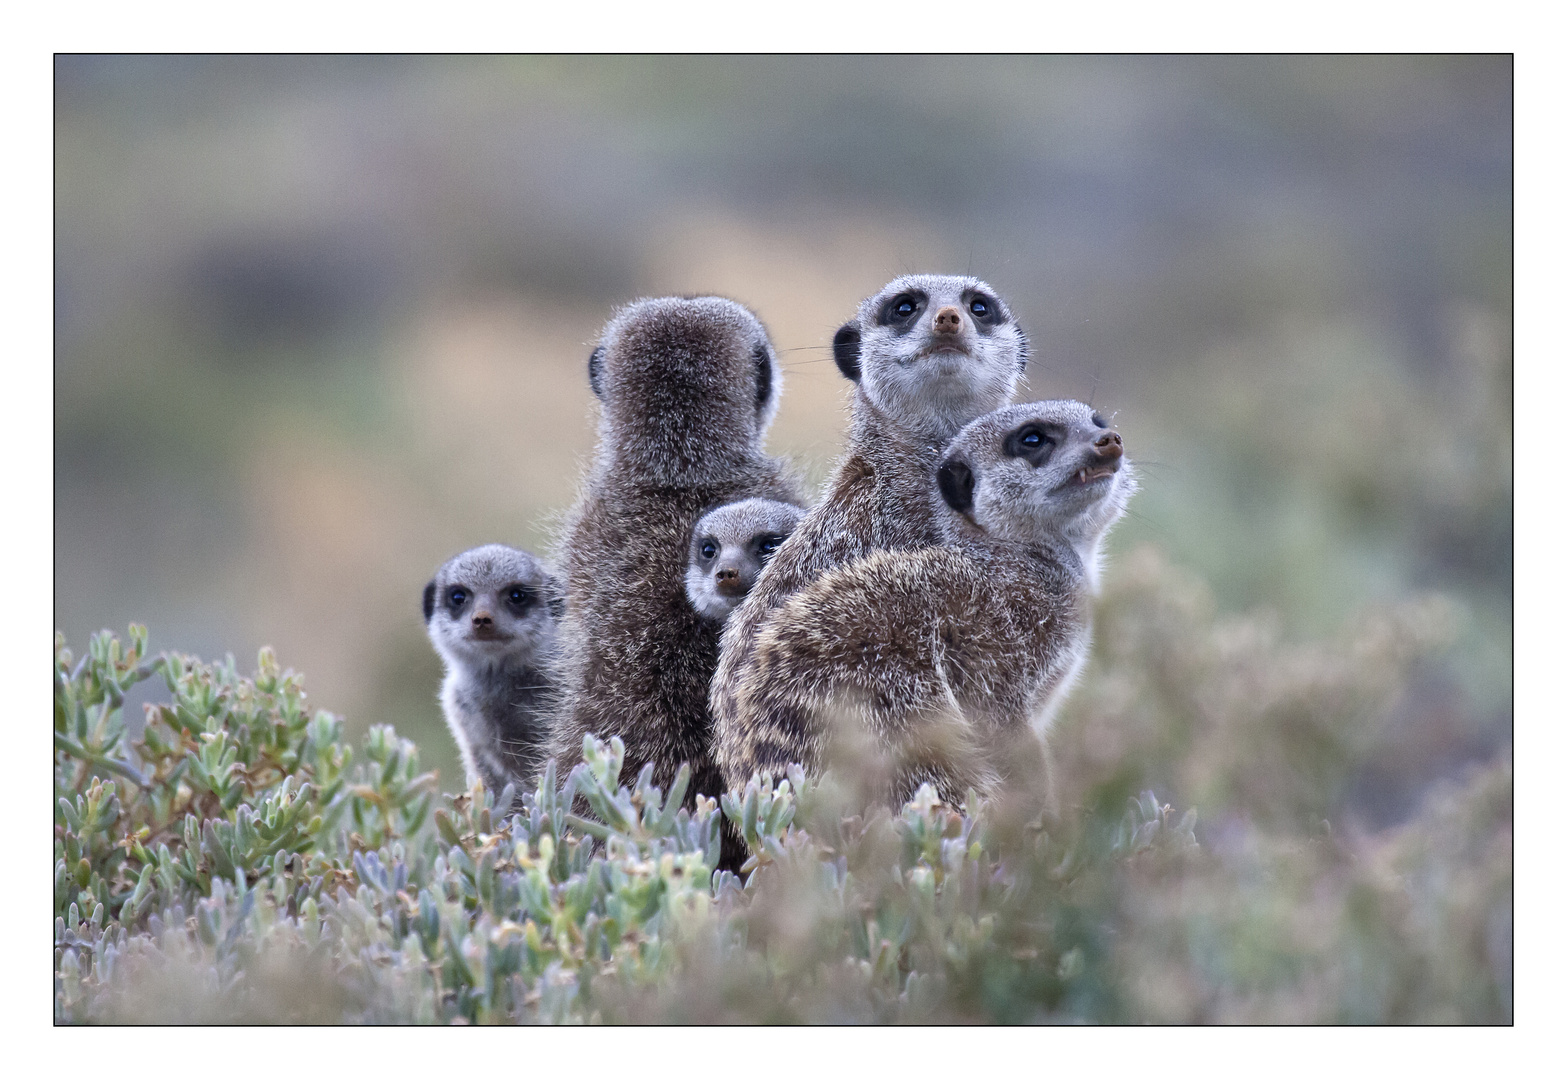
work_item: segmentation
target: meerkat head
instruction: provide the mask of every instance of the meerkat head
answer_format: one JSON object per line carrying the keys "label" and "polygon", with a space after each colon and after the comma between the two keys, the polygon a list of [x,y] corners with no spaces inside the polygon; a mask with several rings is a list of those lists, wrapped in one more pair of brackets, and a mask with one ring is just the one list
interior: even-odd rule
{"label": "meerkat head", "polygon": [[908,427],[949,436],[967,422],[1010,401],[1029,356],[1028,340],[995,289],[973,276],[909,275],[895,279],[861,304],[856,318],[839,329],[833,342],[836,364],[870,402]]}
{"label": "meerkat head", "polygon": [[539,560],[527,552],[491,543],[459,554],[440,567],[423,592],[423,613],[431,643],[448,664],[469,668],[499,667],[535,659],[552,640],[565,606],[556,582]]}
{"label": "meerkat head", "polygon": [[758,448],[778,408],[781,374],[772,344],[762,323],[744,305],[719,297],[641,299],[620,310],[605,327],[588,360],[589,382],[602,407],[600,431],[602,450],[652,476],[688,475],[724,465]]}
{"label": "meerkat head", "polygon": [[694,609],[705,619],[721,622],[743,601],[771,556],[796,527],[806,511],[790,504],[762,498],[748,498],[709,511],[696,523],[692,535],[686,579],[687,595]]}
{"label": "meerkat head", "polygon": [[1091,587],[1097,587],[1099,545],[1111,525],[1120,517],[1136,487],[1136,474],[1125,456],[1122,438],[1099,413],[1081,402],[1067,400],[1028,403],[999,409],[969,423],[951,442],[936,476],[941,497],[953,513],[959,537],[965,527],[999,538],[1027,543],[1065,541],[1078,553]]}

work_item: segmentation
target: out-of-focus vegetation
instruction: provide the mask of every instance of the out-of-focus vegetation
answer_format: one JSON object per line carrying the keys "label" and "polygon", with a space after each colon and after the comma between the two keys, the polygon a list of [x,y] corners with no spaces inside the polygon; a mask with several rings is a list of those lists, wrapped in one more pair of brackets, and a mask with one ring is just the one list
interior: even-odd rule
{"label": "out-of-focus vegetation", "polygon": [[[1511,60],[1476,58],[273,58],[59,57],[56,70],[56,623],[72,641],[134,617],[206,656],[275,644],[346,719],[306,717],[296,686],[266,658],[254,680],[185,659],[96,659],[57,682],[57,792],[73,809],[57,812],[57,1014],[63,1018],[915,1018],[1155,1020],[1508,1020],[1511,1015]],[[1145,484],[1114,538],[1091,664],[1052,734],[1061,816],[1030,829],[983,807],[955,819],[933,805],[840,825],[825,789],[791,787],[796,829],[748,884],[709,882],[695,864],[716,809],[588,849],[548,783],[505,820],[457,791],[463,773],[435,702],[439,671],[414,600],[432,568],[454,552],[493,539],[544,551],[593,443],[585,356],[613,305],[640,295],[713,290],[748,302],[769,326],[787,369],[771,446],[820,479],[842,445],[844,389],[826,345],[860,297],[907,270],[969,270],[992,281],[1020,314],[1035,347],[1025,397],[1080,396],[1115,417]]]}
{"label": "out-of-focus vegetation", "polygon": [[[1415,659],[1439,644],[1411,627],[1415,610],[1369,616],[1344,646],[1283,647],[1249,626],[1214,628],[1192,604],[1192,587],[1147,557],[1122,599],[1159,611],[1105,666],[1112,707],[1061,733],[1071,798],[1063,813],[1026,820],[1003,805],[940,806],[927,787],[896,816],[842,805],[835,784],[763,776],[721,802],[752,853],[741,874],[717,871],[719,809],[707,797],[682,810],[687,769],[668,792],[620,775],[621,747],[594,743],[560,790],[552,763],[533,793],[472,791],[431,812],[433,781],[411,743],[375,726],[357,754],[343,741],[341,720],[306,708],[299,677],[264,650],[254,677],[175,654],[145,657],[146,631],[96,636],[79,663],[57,638],[55,672],[55,1015],[65,1021],[513,1022],[518,1021],[1189,1021],[1509,1022],[1511,1018],[1511,768],[1505,756],[1432,793],[1408,823],[1376,835],[1339,834],[1326,817]],[[127,689],[157,674],[174,700],[150,707],[140,737],[129,736],[122,707]],[[1192,797],[1184,812],[1162,803],[1142,782]],[[1201,828],[1200,805],[1222,806],[1227,817]]]}

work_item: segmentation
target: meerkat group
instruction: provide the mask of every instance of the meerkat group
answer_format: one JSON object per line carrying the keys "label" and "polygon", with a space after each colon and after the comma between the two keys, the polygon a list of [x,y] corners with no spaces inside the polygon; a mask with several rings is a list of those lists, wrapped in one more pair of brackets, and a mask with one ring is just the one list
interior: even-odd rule
{"label": "meerkat group", "polygon": [[814,507],[789,467],[762,450],[781,392],[780,367],[764,326],[748,308],[716,296],[638,300],[614,314],[588,357],[587,379],[599,406],[598,446],[548,567],[533,555],[492,543],[446,562],[424,590],[424,621],[447,670],[440,701],[472,784],[529,788],[550,756],[565,770],[580,760],[585,736],[624,740],[624,783],[651,765],[653,781],[667,789],[682,763],[692,767],[687,801],[743,786],[756,771],[848,769],[867,798],[897,805],[928,781],[948,803],[1040,781],[1046,770],[1041,735],[1086,657],[1101,542],[1136,487],[1120,436],[1090,407],[1068,400],[1009,405],[1030,356],[1027,338],[997,291],[972,276],[903,275],[864,301],[831,342],[838,369],[853,382],[848,447]]}

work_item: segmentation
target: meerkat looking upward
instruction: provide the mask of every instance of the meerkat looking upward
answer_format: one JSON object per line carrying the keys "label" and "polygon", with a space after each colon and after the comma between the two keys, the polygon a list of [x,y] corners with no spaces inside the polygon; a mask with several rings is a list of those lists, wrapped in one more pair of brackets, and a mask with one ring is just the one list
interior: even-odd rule
{"label": "meerkat looking upward", "polygon": [[547,695],[557,627],[563,606],[555,580],[531,553],[492,543],[459,554],[440,567],[423,592],[423,614],[430,640],[447,668],[440,696],[445,719],[460,749],[469,785],[477,779],[498,795],[509,781],[520,788],[532,782],[544,761],[548,745]]}
{"label": "meerkat looking upward", "polygon": [[947,544],[915,550],[881,551],[825,573],[780,606],[757,633],[754,674],[738,687],[736,736],[724,758],[725,779],[733,787],[761,768],[779,773],[793,761],[814,772],[856,745],[852,772],[873,797],[899,805],[927,780],[949,804],[960,802],[969,788],[992,795],[1008,780],[1042,780],[1045,764],[1039,734],[1084,659],[1089,639],[1087,600],[1095,588],[1100,544],[1136,487],[1120,438],[1086,404],[1055,400],[1000,409],[969,424],[953,442],[932,486]]}
{"label": "meerkat looking upward", "polygon": [[685,577],[687,594],[694,609],[705,618],[721,624],[744,599],[779,545],[793,532],[806,511],[796,505],[752,497],[711,510],[698,521],[692,533],[689,562]]}
{"label": "meerkat looking upward", "polygon": [[598,447],[584,489],[560,537],[558,563],[566,589],[554,752],[565,770],[580,760],[584,734],[625,741],[624,781],[631,784],[645,764],[654,764],[654,781],[667,790],[682,761],[693,767],[688,799],[722,791],[712,759],[708,687],[716,660],[719,625],[698,615],[688,600],[685,585],[691,531],[705,508],[751,497],[801,503],[800,487],[780,461],[764,455],[761,442],[779,403],[780,371],[766,331],[752,312],[727,298],[703,297],[640,300],[619,311],[608,323],[589,359],[589,381],[601,405]]}
{"label": "meerkat looking upward", "polygon": [[983,281],[965,276],[911,275],[896,279],[862,302],[855,318],[839,329],[832,342],[837,366],[856,384],[852,399],[849,445],[824,495],[761,574],[750,595],[725,626],[720,662],[711,687],[716,752],[722,762],[739,744],[738,698],[742,685],[755,674],[754,642],[759,629],[777,607],[828,570],[879,550],[914,549],[941,542],[931,496],[941,452],[964,424],[1009,402],[1029,356],[1028,340],[997,292]]}

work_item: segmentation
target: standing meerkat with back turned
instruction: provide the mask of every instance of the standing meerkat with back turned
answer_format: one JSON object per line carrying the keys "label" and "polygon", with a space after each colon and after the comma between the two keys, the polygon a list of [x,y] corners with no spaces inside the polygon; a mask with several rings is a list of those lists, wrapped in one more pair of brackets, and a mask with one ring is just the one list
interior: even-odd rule
{"label": "standing meerkat with back turned", "polygon": [[589,380],[601,404],[598,448],[584,490],[562,533],[558,562],[567,594],[559,675],[560,695],[554,751],[564,769],[580,761],[584,735],[619,736],[626,746],[622,781],[632,783],[645,764],[653,763],[655,782],[667,789],[682,761],[693,768],[688,798],[723,790],[710,750],[712,724],[706,697],[717,656],[720,625],[697,615],[685,589],[691,529],[706,508],[751,497],[799,503],[802,491],[783,463],[762,453],[763,438],[777,408],[781,372],[766,331],[751,311],[726,298],[704,297],[641,300],[623,309],[607,324],[589,362]]}
{"label": "standing meerkat with back turned", "polygon": [[756,641],[756,674],[737,694],[738,732],[724,763],[726,781],[738,785],[759,769],[780,773],[793,761],[813,772],[842,757],[873,798],[899,805],[927,780],[952,805],[970,789],[993,795],[1008,781],[1042,781],[1046,768],[1041,735],[1087,655],[1089,640],[1088,598],[1096,591],[1101,542],[1136,487],[1119,438],[1088,405],[1058,400],[1002,408],[969,424],[953,442],[932,486],[947,544],[915,550],[882,551],[830,571],[788,599],[763,626]]}
{"label": "standing meerkat with back turned", "polygon": [[758,630],[779,606],[826,571],[879,550],[919,549],[942,541],[931,496],[942,451],[964,424],[1010,401],[1029,354],[1027,339],[996,291],[983,281],[966,276],[910,275],[895,279],[861,304],[856,318],[839,329],[832,344],[837,365],[856,384],[852,398],[849,446],[823,497],[767,566],[747,599],[725,626],[721,658],[711,689],[715,731],[715,751],[728,776],[738,776],[740,739],[738,701],[748,682],[757,677],[754,649]]}
{"label": "standing meerkat with back turned", "polygon": [[793,532],[806,511],[799,506],[767,499],[751,498],[719,507],[704,514],[693,529],[686,578],[687,595],[694,609],[705,618],[721,625],[748,594],[760,573],[780,545]]}
{"label": "standing meerkat with back turned", "polygon": [[492,543],[461,553],[440,567],[423,592],[423,612],[429,638],[447,668],[440,696],[444,716],[459,748],[470,786],[478,778],[497,796],[509,781],[520,789],[533,782],[547,755],[550,734],[547,714],[549,679],[562,603],[555,580],[531,553]]}

